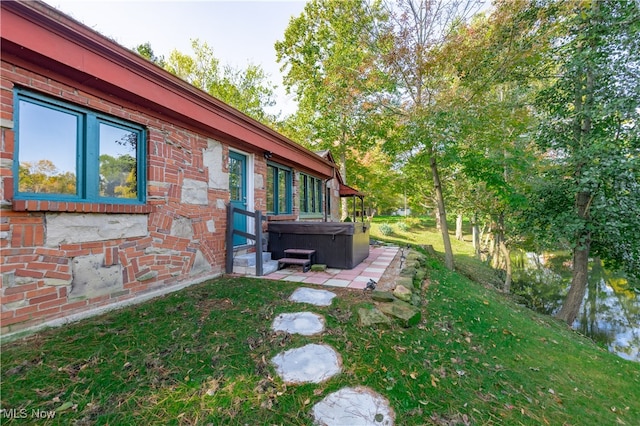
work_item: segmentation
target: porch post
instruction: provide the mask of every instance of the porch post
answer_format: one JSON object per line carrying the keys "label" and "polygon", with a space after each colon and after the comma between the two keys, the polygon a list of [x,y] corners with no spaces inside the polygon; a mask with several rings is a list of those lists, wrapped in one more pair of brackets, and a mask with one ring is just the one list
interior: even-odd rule
{"label": "porch post", "polygon": [[256,256],[256,276],[263,276],[263,258],[262,245],[263,241],[262,226],[262,214],[260,210],[255,211],[255,217],[254,221],[255,225],[255,232],[256,244],[255,248]]}
{"label": "porch post", "polygon": [[227,215],[226,238],[226,257],[225,261],[226,265],[226,273],[231,274],[233,271],[233,222],[234,208],[231,203],[227,203]]}

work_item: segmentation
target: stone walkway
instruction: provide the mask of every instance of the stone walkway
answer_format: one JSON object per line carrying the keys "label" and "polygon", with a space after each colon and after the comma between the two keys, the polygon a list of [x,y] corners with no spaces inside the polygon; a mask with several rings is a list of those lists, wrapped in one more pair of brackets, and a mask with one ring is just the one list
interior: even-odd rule
{"label": "stone walkway", "polygon": [[[389,404],[388,400],[371,389],[363,386],[344,388],[330,394],[312,407],[312,415],[316,424],[326,426],[393,426],[396,415]],[[288,350],[276,355],[271,361],[274,365],[278,374],[283,381],[290,384],[321,383],[342,372],[342,358],[331,346],[324,344],[309,344],[302,347]],[[274,319],[272,326],[274,331],[312,335],[324,332],[325,326],[324,316],[308,312],[282,313]],[[288,300],[320,306],[329,306],[336,295],[329,291],[301,287],[295,290]]]}
{"label": "stone walkway", "polygon": [[369,280],[379,281],[399,251],[399,247],[391,247],[382,246],[378,247],[371,247],[369,256],[353,269],[347,270],[328,268],[323,272],[316,272],[310,271],[303,273],[300,267],[288,267],[272,273],[261,278],[269,279],[289,281],[320,285],[358,289],[364,289]]}

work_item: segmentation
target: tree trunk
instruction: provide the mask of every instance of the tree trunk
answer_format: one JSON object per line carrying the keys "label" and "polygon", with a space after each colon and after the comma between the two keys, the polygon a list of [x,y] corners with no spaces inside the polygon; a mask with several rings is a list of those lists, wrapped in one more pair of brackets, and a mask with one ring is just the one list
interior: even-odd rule
{"label": "tree trunk", "polygon": [[454,270],[454,262],[452,249],[448,229],[442,186],[439,176],[436,159],[433,153],[430,153],[430,164],[434,185],[439,216],[440,227],[444,245],[445,255],[445,266],[450,270]]}
{"label": "tree trunk", "polygon": [[489,236],[493,234],[487,234],[486,245],[487,251],[486,260],[489,265],[494,268],[495,268],[494,260],[495,256],[495,239],[493,238],[489,238]]}
{"label": "tree trunk", "polygon": [[[345,184],[347,184],[346,156],[344,150],[340,155],[340,173],[343,179]],[[341,220],[343,220],[349,216],[349,212],[348,199],[345,197],[341,199]],[[356,218],[352,218],[354,222]]]}
{"label": "tree trunk", "polygon": [[456,239],[460,241],[464,240],[463,239],[463,228],[462,230],[463,222],[463,218],[462,214],[458,214],[456,218]]}
{"label": "tree trunk", "polygon": [[472,233],[472,237],[473,247],[475,251],[475,257],[479,259],[480,257],[480,235],[479,228],[477,220],[477,213],[474,213],[473,220]]}
{"label": "tree trunk", "polygon": [[500,242],[500,250],[504,258],[506,275],[503,287],[503,291],[506,293],[510,293],[510,289],[512,280],[512,266],[510,256],[510,252],[505,243],[503,238]]}
{"label": "tree trunk", "polygon": [[[487,228],[486,225],[483,229],[483,233],[485,234],[484,247],[489,247],[489,244],[491,240],[492,230],[492,225],[490,224]],[[486,228],[486,232],[485,230]]]}
{"label": "tree trunk", "polygon": [[[591,240],[591,233],[587,230],[585,225],[585,229],[577,236],[576,246],[573,251],[573,267],[572,280],[570,288],[564,303],[557,315],[558,318],[564,321],[571,326],[578,314],[585,295],[588,279],[588,263]],[[577,193],[576,202],[578,214],[583,220],[589,218],[590,193],[586,192]]]}
{"label": "tree trunk", "polygon": [[493,235],[490,246],[491,266],[495,269],[500,269],[501,267],[500,260],[501,262],[501,254],[500,250],[502,239],[502,235],[499,227],[497,225],[495,231],[492,235]]}
{"label": "tree trunk", "polygon": [[[591,240],[591,233],[588,229],[592,194],[586,190],[576,192],[575,204],[577,215],[584,223],[583,227],[576,235],[575,247],[573,251],[573,269],[571,286],[564,303],[557,315],[558,318],[563,320],[571,326],[578,314],[585,295],[588,281],[588,263]],[[580,70],[576,77],[576,84],[574,96],[574,104],[575,114],[573,120],[573,137],[582,150],[586,150],[587,138],[593,131],[591,118],[594,100],[594,88],[595,78],[591,64],[586,63],[585,68]],[[582,170],[582,162],[577,162],[574,178],[579,181]],[[598,12],[599,2],[593,2],[591,6],[593,12]],[[593,48],[593,37],[589,41],[589,48]],[[578,45],[578,52],[583,52],[583,47]]]}

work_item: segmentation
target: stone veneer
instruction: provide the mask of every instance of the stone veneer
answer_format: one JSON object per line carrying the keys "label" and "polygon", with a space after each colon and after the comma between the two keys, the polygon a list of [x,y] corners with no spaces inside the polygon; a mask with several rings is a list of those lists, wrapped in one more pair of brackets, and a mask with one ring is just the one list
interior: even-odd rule
{"label": "stone veneer", "polygon": [[[226,204],[229,199],[227,166],[229,145],[130,107],[127,103],[115,104],[112,97],[102,97],[62,83],[53,75],[41,76],[3,59],[1,95],[3,114],[0,124],[0,235],[2,287],[0,291],[1,334],[5,335],[46,322],[133,301],[146,294],[163,292],[224,273],[224,247],[226,224]],[[35,200],[14,200],[13,158],[14,152],[13,88],[16,84],[128,120],[145,126],[147,133],[147,201],[145,205],[127,205]],[[266,161],[261,156],[255,156],[255,208],[264,210]]]}

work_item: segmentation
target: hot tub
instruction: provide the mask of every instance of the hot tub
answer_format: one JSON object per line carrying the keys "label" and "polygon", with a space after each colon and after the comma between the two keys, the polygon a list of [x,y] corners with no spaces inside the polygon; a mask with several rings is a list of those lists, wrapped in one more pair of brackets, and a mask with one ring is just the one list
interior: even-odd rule
{"label": "hot tub", "polygon": [[298,221],[294,222],[268,222],[268,249],[271,253],[273,259],[279,259],[285,257],[284,250],[291,248],[316,250],[314,263],[327,265],[328,267],[342,269],[352,269],[369,256],[369,227],[367,223],[353,222],[307,222]]}

